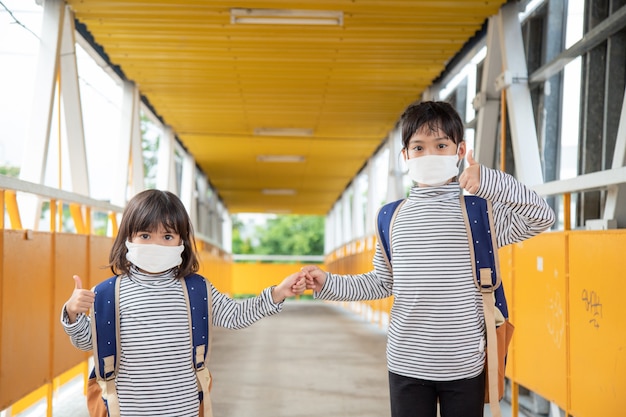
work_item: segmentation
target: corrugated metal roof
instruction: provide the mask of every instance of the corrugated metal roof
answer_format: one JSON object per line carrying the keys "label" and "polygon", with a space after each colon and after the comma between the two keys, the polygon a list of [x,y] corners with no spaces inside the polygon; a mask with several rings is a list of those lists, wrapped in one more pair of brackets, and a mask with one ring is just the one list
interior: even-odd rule
{"label": "corrugated metal roof", "polygon": [[[67,0],[77,19],[84,25],[114,64],[120,67],[128,79],[136,82],[142,94],[177,136],[207,175],[230,212],[286,212],[324,215],[393,128],[404,108],[418,97],[440,75],[446,64],[500,7],[505,0],[463,1],[306,0],[301,1],[119,0]],[[231,12],[234,8],[338,11],[342,13],[341,25],[255,24],[232,23]],[[259,155],[294,155],[304,157],[304,163],[258,162]],[[279,131],[270,136],[256,134],[261,129],[295,129],[311,135],[298,136]],[[294,190],[283,195],[263,194],[263,189]]]}

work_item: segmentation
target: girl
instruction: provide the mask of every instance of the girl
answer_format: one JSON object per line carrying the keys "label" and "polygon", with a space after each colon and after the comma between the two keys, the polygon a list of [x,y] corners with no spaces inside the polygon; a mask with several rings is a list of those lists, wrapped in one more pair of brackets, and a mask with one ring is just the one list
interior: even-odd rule
{"label": "girl", "polygon": [[403,155],[408,167],[408,174],[413,182],[408,198],[398,211],[394,222],[391,250],[393,254],[393,271],[389,270],[378,244],[373,261],[374,270],[365,274],[347,275],[328,274],[313,265],[303,268],[307,273],[307,287],[314,290],[316,298],[343,301],[375,299],[394,296],[388,333],[387,355],[392,417],[436,417],[439,403],[441,417],[482,417],[484,408],[485,329],[482,310],[482,296],[474,284],[469,246],[459,198],[462,189],[492,202],[498,247],[530,238],[549,228],[554,223],[554,213],[542,198],[508,174],[479,165],[472,157],[471,152],[467,155],[469,165],[457,180],[460,162],[466,154],[463,123],[452,106],[444,102],[423,102],[410,105],[401,117]]}
{"label": "girl", "polygon": [[[183,205],[176,195],[166,191],[146,190],[133,197],[125,208],[119,230],[110,253],[110,267],[114,274],[121,276],[119,293],[120,337],[119,371],[115,381],[121,416],[198,416],[199,408],[198,385],[192,363],[188,310],[180,279],[196,272],[199,268],[191,222]],[[213,325],[234,329],[240,329],[250,325],[260,319],[281,312],[284,299],[305,292],[305,275],[301,272],[289,276],[276,286],[268,287],[257,297],[238,302],[221,293],[210,284]],[[61,321],[74,346],[85,351],[92,350],[92,330],[89,317],[85,314],[96,301],[97,294],[82,287],[80,278],[74,275],[75,289],[63,308]]]}

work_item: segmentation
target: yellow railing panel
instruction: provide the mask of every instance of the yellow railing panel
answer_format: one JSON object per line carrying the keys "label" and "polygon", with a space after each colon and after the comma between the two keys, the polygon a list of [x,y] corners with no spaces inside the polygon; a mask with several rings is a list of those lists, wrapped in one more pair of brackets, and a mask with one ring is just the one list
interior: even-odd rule
{"label": "yellow railing panel", "polygon": [[624,253],[626,246],[626,230],[596,231],[572,233],[569,242],[570,264],[570,278],[569,282],[571,334],[570,339],[571,385],[571,414],[575,416],[622,416],[626,411],[626,320]]}
{"label": "yellow railing panel", "polygon": [[300,270],[304,264],[298,263],[288,264],[266,263],[234,263],[232,266],[232,294],[236,296],[241,295],[258,295],[263,289],[273,285],[277,285],[286,277],[291,274]]}
{"label": "yellow railing panel", "polygon": [[512,269],[512,290],[508,291],[507,300],[514,311],[511,319],[516,329],[512,341],[509,362],[513,369],[513,378],[523,386],[535,392],[540,392],[543,397],[558,404],[564,410],[567,404],[567,366],[566,312],[567,294],[566,289],[567,273],[565,252],[566,238],[565,233],[546,233],[513,246]]}

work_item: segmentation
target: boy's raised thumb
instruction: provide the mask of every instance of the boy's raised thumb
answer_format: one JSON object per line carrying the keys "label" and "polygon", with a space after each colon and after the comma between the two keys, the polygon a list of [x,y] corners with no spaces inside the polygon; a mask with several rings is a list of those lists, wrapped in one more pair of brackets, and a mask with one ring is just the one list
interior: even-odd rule
{"label": "boy's raised thumb", "polygon": [[80,277],[78,275],[74,275],[73,278],[75,282],[75,289],[82,289],[82,283]]}

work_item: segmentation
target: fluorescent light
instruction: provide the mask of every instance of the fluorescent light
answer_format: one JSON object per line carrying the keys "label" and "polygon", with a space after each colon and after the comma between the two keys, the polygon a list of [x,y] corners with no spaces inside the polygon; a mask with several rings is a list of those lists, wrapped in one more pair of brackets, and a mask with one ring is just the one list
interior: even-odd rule
{"label": "fluorescent light", "polygon": [[300,155],[257,155],[257,162],[268,162],[289,163],[301,163],[305,161],[305,157]]}
{"label": "fluorescent light", "polygon": [[231,24],[264,24],[277,25],[281,24],[288,25],[332,25],[343,26],[343,12],[339,11],[309,10],[281,9],[236,8],[231,8]]}
{"label": "fluorescent light", "polygon": [[261,136],[313,136],[313,129],[307,128],[269,128],[262,127],[254,129],[254,135]]}
{"label": "fluorescent light", "polygon": [[267,195],[294,195],[296,194],[296,190],[294,189],[262,189],[262,194]]}

